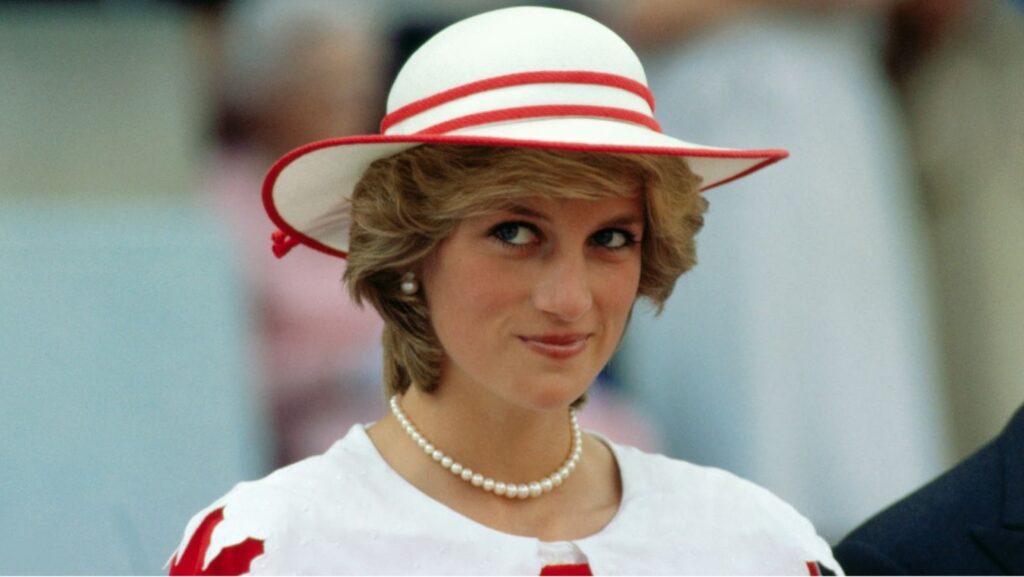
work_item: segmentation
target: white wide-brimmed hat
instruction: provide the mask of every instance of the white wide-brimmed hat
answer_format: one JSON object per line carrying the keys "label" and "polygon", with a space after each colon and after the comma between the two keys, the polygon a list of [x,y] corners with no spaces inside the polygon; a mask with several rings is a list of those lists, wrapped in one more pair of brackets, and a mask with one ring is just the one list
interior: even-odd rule
{"label": "white wide-brimmed hat", "polygon": [[279,230],[274,236],[274,252],[280,257],[300,242],[330,255],[346,257],[349,232],[348,197],[370,163],[421,144],[452,144],[539,148],[600,153],[631,153],[684,157],[706,190],[754,172],[789,155],[785,150],[738,150],[694,144],[662,134],[654,115],[654,100],[638,57],[618,35],[593,19],[567,10],[536,7],[514,7],[480,14],[451,25],[434,36],[408,59],[392,85],[380,134],[336,138],[315,142],[291,151],[276,162],[264,180],[264,205]]}

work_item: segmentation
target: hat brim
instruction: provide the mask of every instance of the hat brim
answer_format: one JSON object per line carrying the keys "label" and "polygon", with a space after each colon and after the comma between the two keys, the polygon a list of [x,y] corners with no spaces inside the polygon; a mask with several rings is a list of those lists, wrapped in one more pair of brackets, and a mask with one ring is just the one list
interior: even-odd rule
{"label": "hat brim", "polygon": [[335,138],[315,142],[291,151],[276,162],[266,176],[263,188],[263,201],[269,216],[282,232],[296,241],[327,254],[343,258],[347,257],[349,221],[346,209],[347,200],[356,184],[372,162],[423,144],[467,145],[536,148],[596,153],[642,154],[686,158],[690,170],[702,178],[702,190],[707,190],[745,176],[787,157],[789,152],[779,149],[732,149],[711,147],[687,142],[632,124],[592,118],[550,118],[530,121],[493,124],[440,135],[370,135]]}

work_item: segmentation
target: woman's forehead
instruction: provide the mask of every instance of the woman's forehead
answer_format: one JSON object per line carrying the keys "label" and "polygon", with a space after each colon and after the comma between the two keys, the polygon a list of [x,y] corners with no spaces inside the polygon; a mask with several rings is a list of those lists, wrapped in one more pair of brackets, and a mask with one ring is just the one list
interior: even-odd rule
{"label": "woman's forehead", "polygon": [[527,177],[516,181],[506,182],[475,191],[482,207],[500,210],[513,206],[524,206],[547,205],[576,201],[600,202],[618,199],[637,199],[642,201],[645,192],[641,183],[624,178],[596,181],[548,180],[544,178],[531,178]]}
{"label": "woman's forehead", "polygon": [[491,214],[499,213],[511,216],[520,216],[541,221],[553,221],[559,219],[574,219],[578,218],[597,219],[637,220],[642,221],[644,206],[639,194],[621,196],[604,196],[596,198],[563,198],[543,196],[527,196],[498,204],[487,212]]}

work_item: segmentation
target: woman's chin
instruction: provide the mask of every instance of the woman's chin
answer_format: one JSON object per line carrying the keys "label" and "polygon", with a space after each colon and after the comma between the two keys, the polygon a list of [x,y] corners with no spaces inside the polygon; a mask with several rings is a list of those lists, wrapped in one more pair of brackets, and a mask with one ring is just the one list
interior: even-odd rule
{"label": "woman's chin", "polygon": [[582,383],[578,381],[568,382],[562,379],[558,379],[547,382],[531,383],[527,394],[523,400],[525,405],[534,410],[545,411],[565,409],[583,395],[589,389],[589,382]]}

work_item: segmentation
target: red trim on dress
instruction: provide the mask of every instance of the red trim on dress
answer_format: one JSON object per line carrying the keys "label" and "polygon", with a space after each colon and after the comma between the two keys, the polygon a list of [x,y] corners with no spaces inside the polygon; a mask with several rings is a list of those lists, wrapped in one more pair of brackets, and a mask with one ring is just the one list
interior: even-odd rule
{"label": "red trim on dress", "polygon": [[203,568],[203,561],[209,548],[213,531],[224,519],[223,508],[219,508],[208,514],[199,525],[178,559],[176,554],[171,564],[169,575],[241,575],[249,572],[251,561],[264,553],[263,541],[251,537],[238,544],[223,548],[207,567]]}
{"label": "red trim on dress", "polygon": [[458,117],[429,127],[415,133],[420,135],[443,134],[464,128],[491,123],[529,118],[548,117],[583,116],[620,120],[642,125],[660,133],[662,127],[651,117],[631,110],[612,107],[581,105],[538,105],[500,109]]}
{"label": "red trim on dress", "polygon": [[808,573],[808,575],[813,576],[820,576],[821,574],[819,570],[817,562],[811,561],[807,561],[806,566]]}
{"label": "red trim on dress", "polygon": [[645,100],[653,113],[655,108],[654,96],[647,86],[635,80],[615,74],[587,71],[537,71],[504,75],[465,84],[410,103],[385,116],[380,125],[380,133],[384,133],[392,126],[415,115],[448,102],[478,93],[501,88],[530,84],[551,83],[584,84],[602,85],[622,89],[636,94]]}
{"label": "red trim on dress", "polygon": [[588,563],[580,564],[557,564],[547,565],[542,568],[540,574],[542,576],[592,576],[593,574]]}

